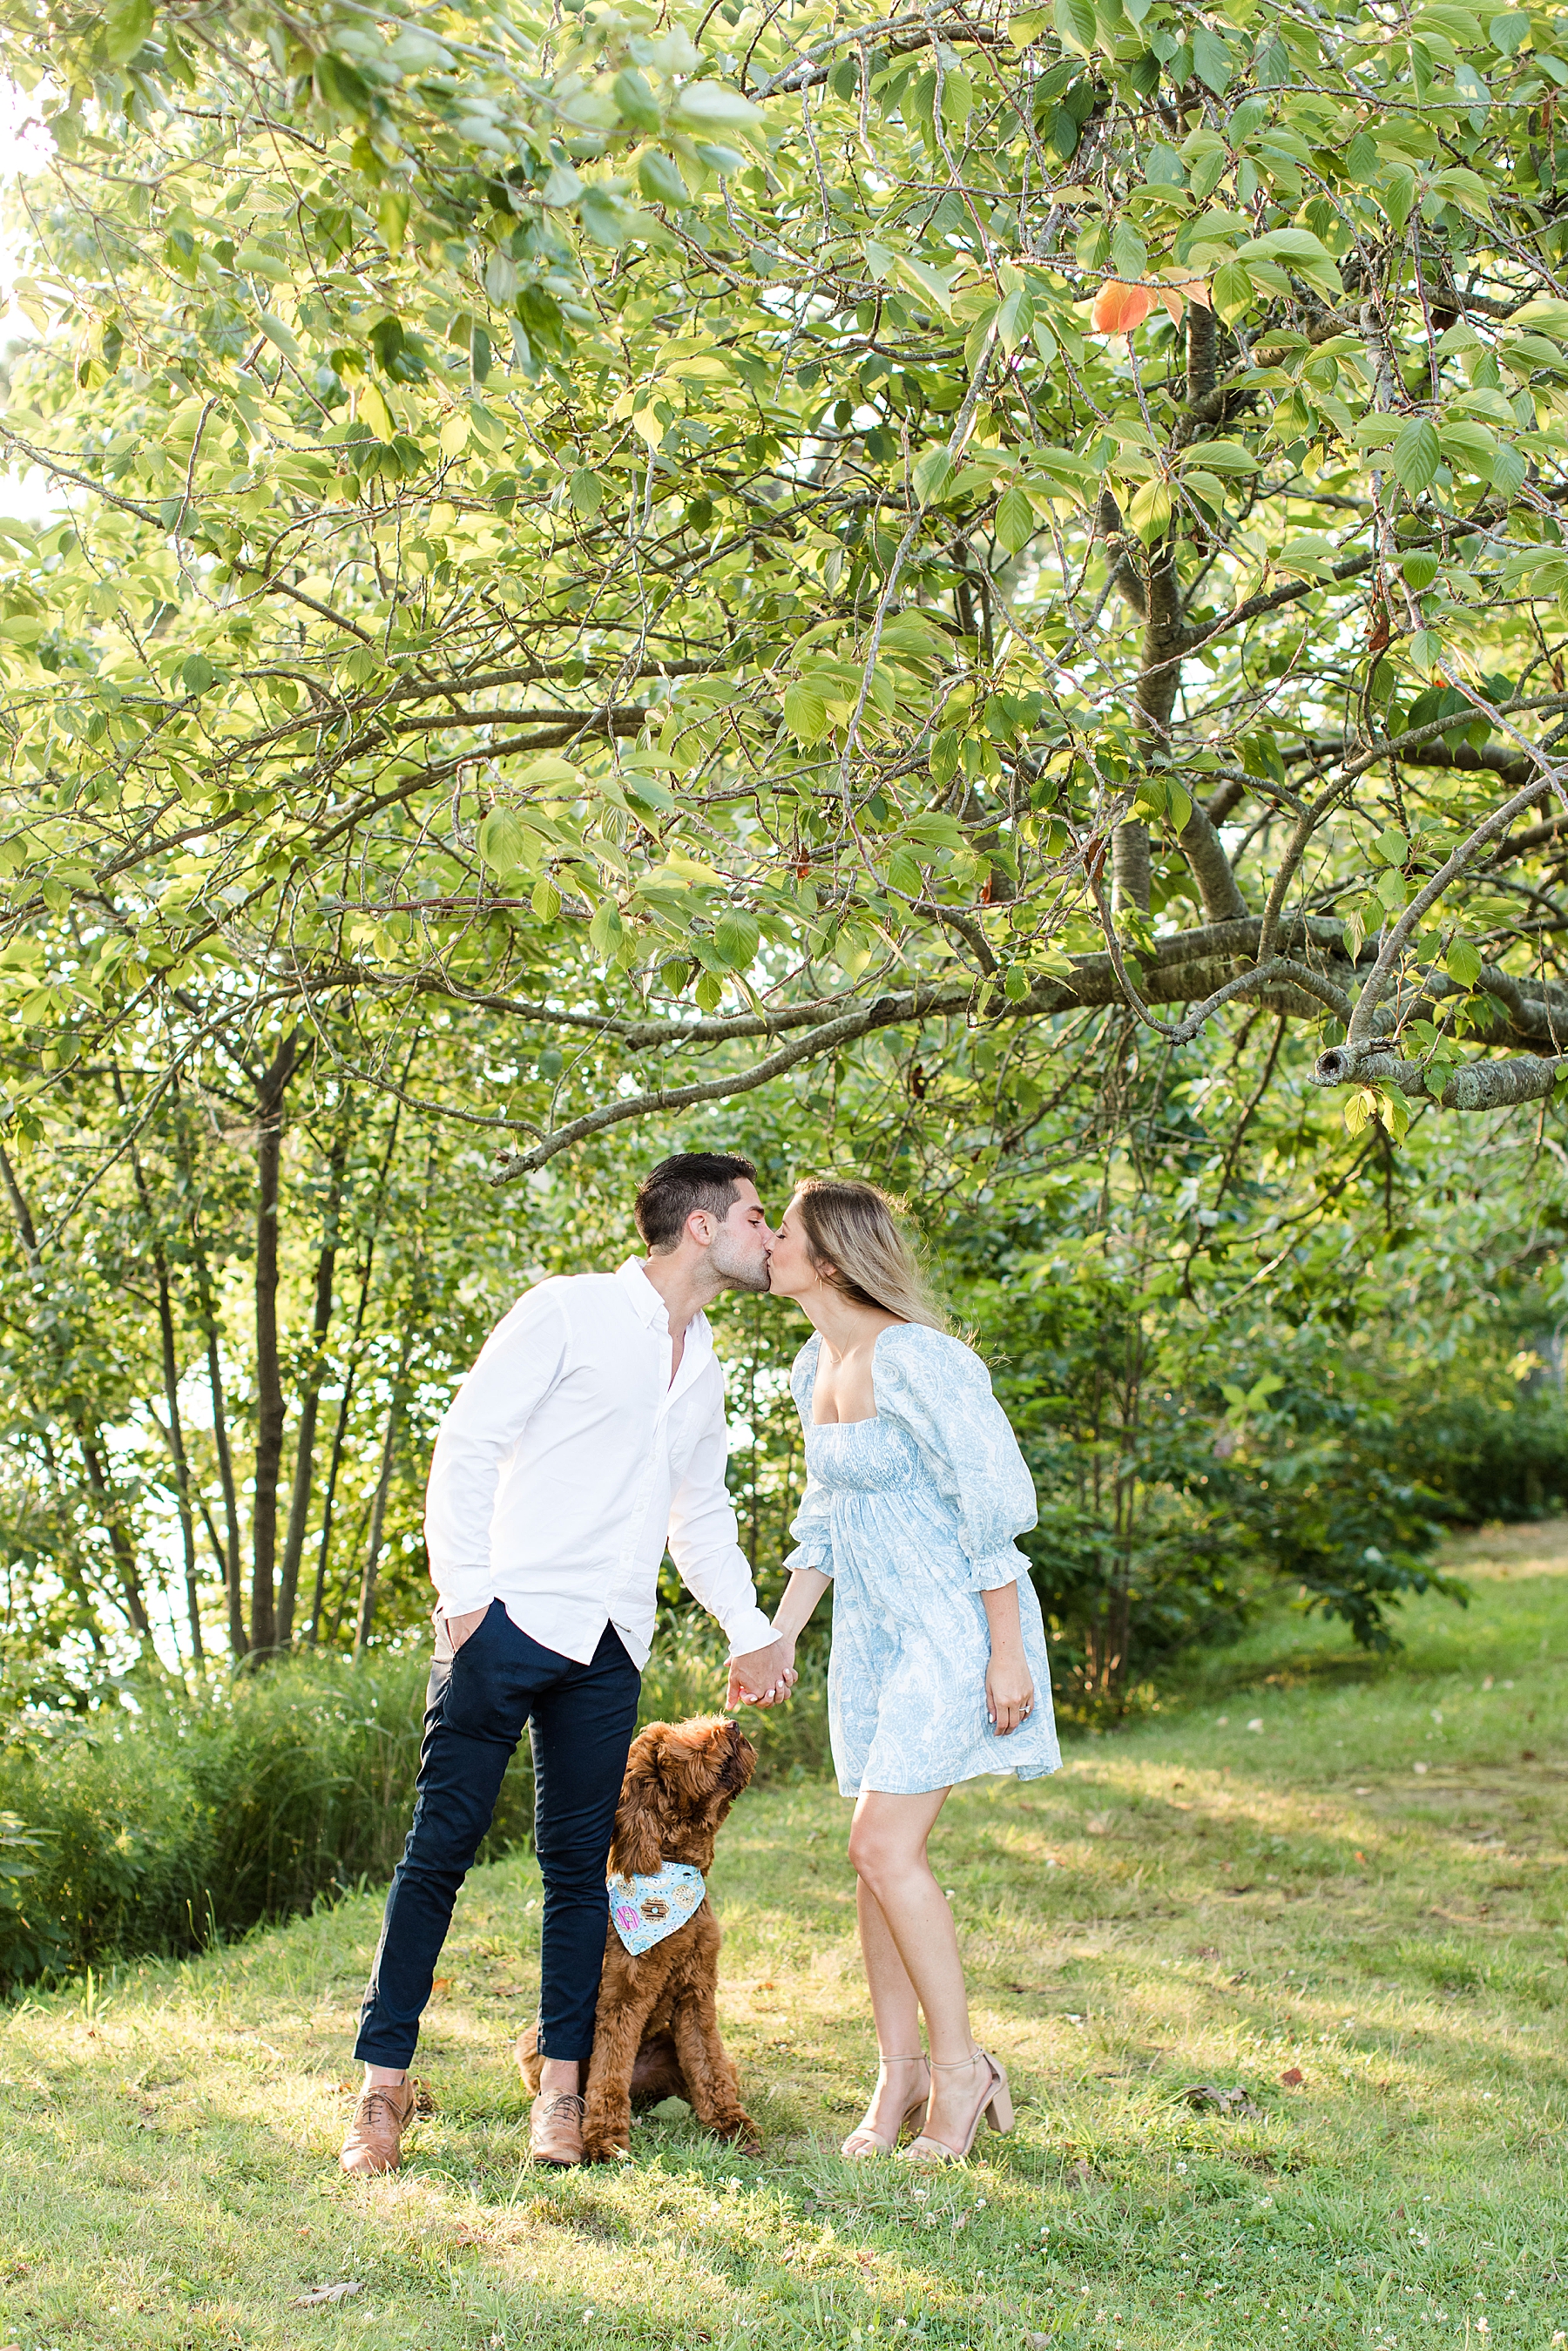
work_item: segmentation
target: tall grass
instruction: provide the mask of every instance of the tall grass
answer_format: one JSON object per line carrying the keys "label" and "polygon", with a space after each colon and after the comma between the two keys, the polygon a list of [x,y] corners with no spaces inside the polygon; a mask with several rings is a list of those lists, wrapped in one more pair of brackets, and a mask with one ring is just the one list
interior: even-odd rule
{"label": "tall grass", "polygon": [[[408,1825],[420,1747],[428,1655],[424,1646],[374,1655],[356,1669],[337,1659],[283,1660],[262,1672],[210,1684],[197,1696],[141,1690],[135,1712],[115,1699],[81,1717],[12,1723],[0,1748],[0,1990],[116,1955],[190,1950],[309,1907],[320,1897],[391,1877]],[[675,1719],[715,1708],[723,1688],[718,1650],[706,1627],[679,1621],[665,1628],[644,1677],[642,1719]],[[787,1714],[747,1717],[767,1776],[816,1771],[826,1753],[821,1664],[803,1667],[801,1691]],[[528,1840],[533,1811],[532,1760],[525,1739],[508,1770],[481,1860]]]}

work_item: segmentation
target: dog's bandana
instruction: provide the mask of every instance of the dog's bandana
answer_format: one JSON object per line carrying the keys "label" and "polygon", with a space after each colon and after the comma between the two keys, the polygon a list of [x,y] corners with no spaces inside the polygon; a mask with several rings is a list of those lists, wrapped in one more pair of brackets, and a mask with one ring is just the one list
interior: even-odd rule
{"label": "dog's bandana", "polygon": [[606,1878],[610,1909],[614,1927],[626,1950],[634,1957],[643,1953],[685,1923],[701,1905],[706,1890],[703,1875],[694,1865],[667,1861],[656,1874],[624,1876],[613,1872]]}

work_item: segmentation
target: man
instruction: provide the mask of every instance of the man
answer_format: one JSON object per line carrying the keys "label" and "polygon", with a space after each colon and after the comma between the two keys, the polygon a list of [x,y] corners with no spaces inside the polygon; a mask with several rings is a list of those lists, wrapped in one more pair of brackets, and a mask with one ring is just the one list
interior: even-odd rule
{"label": "man", "polygon": [[425,1523],[437,1631],[413,1823],[390,1892],[355,2048],[366,2075],[340,2160],[351,2175],[395,2168],[417,2095],[407,2071],[458,1890],[490,1821],[507,1761],[529,1723],[536,1774],[536,1847],[544,1883],[538,2047],[545,2062],[529,2123],[532,2155],[558,2166],[581,2161],[581,2072],[590,2053],[607,1919],[606,1867],[615,1813],[655,1619],[657,1577],[666,1541],[685,1583],[723,1626],[731,1646],[727,1702],[771,1703],[796,1678],[756,1598],[725,1484],[727,1441],[723,1378],[703,1308],[727,1288],[766,1291],[772,1239],[749,1163],[737,1156],[688,1153],[664,1161],[640,1187],[634,1214],[649,1254],[611,1273],[549,1279],[525,1293],[491,1335],[442,1422],[430,1470]]}

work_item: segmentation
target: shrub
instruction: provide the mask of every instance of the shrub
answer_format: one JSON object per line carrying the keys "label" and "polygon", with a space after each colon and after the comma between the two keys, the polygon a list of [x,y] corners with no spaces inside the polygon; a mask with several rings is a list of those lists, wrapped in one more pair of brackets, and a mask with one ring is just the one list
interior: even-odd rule
{"label": "shrub", "polygon": [[[15,1723],[0,1753],[0,1989],[121,1954],[188,1950],[309,1907],[323,1895],[390,1878],[408,1826],[420,1746],[428,1653],[413,1647],[382,1653],[354,1668],[340,1659],[292,1659],[188,1696],[138,1686],[133,1708],[109,1692],[86,1714]],[[689,1619],[665,1625],[644,1678],[642,1720],[714,1711],[722,1698],[722,1646],[715,1628]],[[826,1749],[823,1663],[808,1657],[793,1708],[747,1719],[767,1776],[820,1768]],[[533,1807],[532,1763],[526,1738],[508,1769],[482,1860],[529,1839]]]}

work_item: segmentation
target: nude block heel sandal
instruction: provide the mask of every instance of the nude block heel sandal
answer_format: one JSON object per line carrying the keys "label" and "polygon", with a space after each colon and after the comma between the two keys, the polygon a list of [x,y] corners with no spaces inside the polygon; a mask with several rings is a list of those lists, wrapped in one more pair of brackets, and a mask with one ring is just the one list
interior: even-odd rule
{"label": "nude block heel sandal", "polygon": [[1005,2070],[984,2049],[977,2049],[967,2061],[929,2061],[936,2070],[954,2070],[983,2061],[987,2070],[987,2082],[961,2147],[956,2148],[923,2132],[900,2158],[917,2165],[940,2165],[964,2162],[969,2157],[983,2119],[1000,2134],[1014,2128],[1014,2111]]}
{"label": "nude block heel sandal", "polygon": [[[845,2160],[861,2160],[876,2154],[892,2154],[896,2150],[896,2135],[891,2141],[870,2130],[862,2124],[845,2139],[841,2147],[841,2154]],[[898,2131],[913,2126],[918,2117],[923,2116],[927,2108],[929,2094],[928,2090],[909,2104],[901,2120]],[[917,2055],[912,2058],[894,2057],[882,2063],[929,2063]],[[862,2147],[852,2147],[855,2139],[863,2139],[866,2143]]]}

